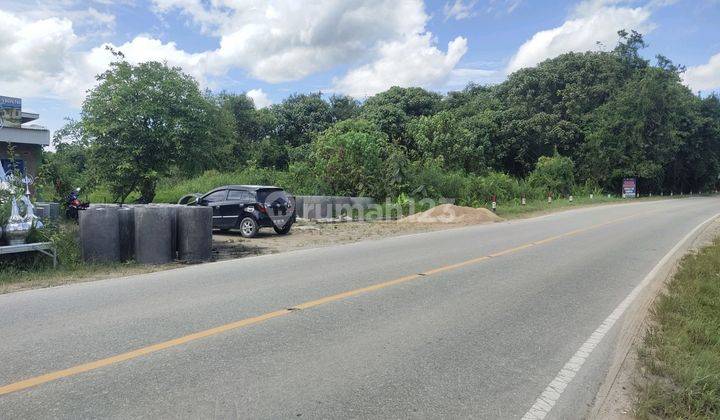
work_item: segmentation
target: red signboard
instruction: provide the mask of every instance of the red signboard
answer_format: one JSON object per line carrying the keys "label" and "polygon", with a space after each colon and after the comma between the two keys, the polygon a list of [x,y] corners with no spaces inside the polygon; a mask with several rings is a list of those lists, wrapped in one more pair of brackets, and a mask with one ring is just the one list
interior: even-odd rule
{"label": "red signboard", "polygon": [[623,178],[622,192],[623,198],[637,198],[637,183],[636,178]]}

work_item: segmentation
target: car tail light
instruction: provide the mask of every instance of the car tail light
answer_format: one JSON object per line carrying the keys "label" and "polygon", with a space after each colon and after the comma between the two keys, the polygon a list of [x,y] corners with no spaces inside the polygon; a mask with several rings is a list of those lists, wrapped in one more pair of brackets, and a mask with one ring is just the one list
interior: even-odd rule
{"label": "car tail light", "polygon": [[258,211],[262,213],[267,214],[267,209],[265,204],[259,204],[259,203],[255,206]]}

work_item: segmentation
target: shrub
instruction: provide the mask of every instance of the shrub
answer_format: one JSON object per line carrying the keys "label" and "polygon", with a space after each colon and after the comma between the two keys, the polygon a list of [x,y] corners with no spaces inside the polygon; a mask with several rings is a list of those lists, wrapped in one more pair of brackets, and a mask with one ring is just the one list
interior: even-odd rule
{"label": "shrub", "polygon": [[463,191],[461,203],[476,206],[480,206],[490,202],[493,195],[496,195],[497,201],[510,201],[520,197],[520,186],[517,180],[506,174],[495,172],[491,172],[484,176],[471,176],[467,178]]}
{"label": "shrub", "polygon": [[556,152],[553,157],[542,156],[539,158],[534,171],[529,174],[528,181],[532,188],[536,188],[555,195],[561,194],[566,195],[571,194],[574,184],[574,166],[571,159],[560,155]]}
{"label": "shrub", "polygon": [[365,120],[353,120],[343,121],[326,130],[313,141],[313,148],[312,157],[316,173],[327,192],[340,195],[363,196],[377,196],[382,194],[383,186],[382,174],[383,160],[388,145],[387,136],[378,130],[376,126]]}
{"label": "shrub", "polygon": [[467,177],[462,171],[449,171],[444,168],[442,157],[433,159],[426,159],[410,163],[407,169],[407,190],[410,195],[417,199],[428,198],[438,199],[443,198],[453,198],[458,199],[462,197],[464,187]]}

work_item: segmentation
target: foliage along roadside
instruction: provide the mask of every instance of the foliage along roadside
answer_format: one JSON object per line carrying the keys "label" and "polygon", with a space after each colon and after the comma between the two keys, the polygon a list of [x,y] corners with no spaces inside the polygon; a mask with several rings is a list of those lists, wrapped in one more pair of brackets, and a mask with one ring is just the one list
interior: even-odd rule
{"label": "foliage along roadside", "polygon": [[321,93],[294,95],[268,108],[256,109],[251,99],[242,94],[201,92],[194,80],[177,69],[158,63],[128,64],[119,52],[116,61],[99,79],[100,83],[86,98],[80,120],[56,135],[57,152],[45,154],[45,193],[58,197],[70,185],[106,190],[110,200],[166,201],[169,197],[156,197],[165,184],[188,182],[209,170],[257,178],[251,171],[274,175],[267,183],[278,184],[297,194],[370,195],[381,200],[405,195],[417,198],[439,196],[452,197],[467,204],[486,201],[492,194],[507,198],[525,195],[567,194],[579,187],[617,192],[623,177],[637,177],[641,193],[714,191],[720,172],[720,99],[713,95],[704,98],[694,95],[679,79],[683,69],[660,55],[652,63],[640,55],[645,44],[640,34],[621,31],[621,40],[614,50],[565,54],[511,74],[506,81],[494,86],[469,85],[463,90],[442,95],[419,88],[393,87],[360,103],[348,97],[333,95],[326,100]]}

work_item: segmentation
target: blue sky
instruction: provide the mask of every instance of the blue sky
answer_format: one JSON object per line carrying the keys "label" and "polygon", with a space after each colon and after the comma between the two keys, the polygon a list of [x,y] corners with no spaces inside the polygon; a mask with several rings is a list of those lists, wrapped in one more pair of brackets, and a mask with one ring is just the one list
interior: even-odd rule
{"label": "blue sky", "polygon": [[93,87],[93,76],[106,67],[110,58],[102,47],[107,44],[124,52],[130,61],[160,60],[179,66],[198,79],[202,86],[216,91],[249,92],[259,107],[274,103],[295,92],[334,92],[350,94],[361,99],[394,85],[421,86],[442,92],[462,88],[467,82],[498,83],[511,72],[567,51],[597,49],[596,40],[611,48],[615,42],[618,28],[635,29],[645,34],[649,47],[644,53],[650,58],[659,52],[688,67],[684,80],[693,90],[707,92],[720,90],[720,0],[600,0],[568,1],[488,0],[316,0],[303,2],[292,0],[119,0],[72,0],[23,2],[0,0],[0,18],[6,25],[0,49],[0,95],[22,96],[24,109],[42,114],[39,123],[57,130],[66,116],[77,117],[85,90]]}

